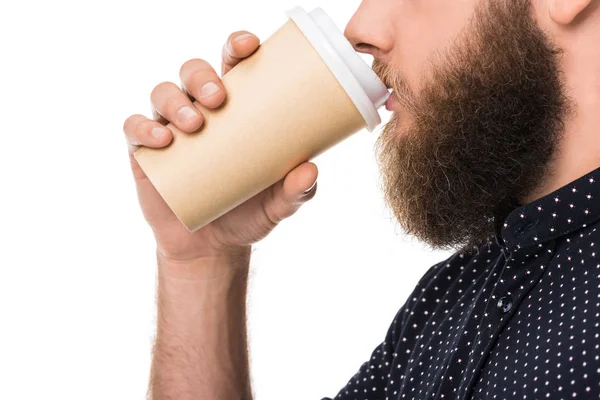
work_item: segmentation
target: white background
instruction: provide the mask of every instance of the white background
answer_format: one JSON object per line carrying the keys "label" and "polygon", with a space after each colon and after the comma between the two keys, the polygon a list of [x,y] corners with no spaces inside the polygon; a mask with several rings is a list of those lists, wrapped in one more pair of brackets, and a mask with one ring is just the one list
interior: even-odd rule
{"label": "white background", "polygon": [[[290,0],[218,1],[115,1],[91,2],[57,1],[2,2],[0,6],[1,225],[0,232],[0,399],[144,399],[146,389],[154,324],[155,257],[153,239],[138,207],[122,129],[123,121],[132,113],[150,114],[149,94],[154,86],[165,79],[178,83],[178,67],[189,58],[203,57],[219,69],[221,47],[230,32],[247,28],[264,40],[286,20],[284,12],[298,4],[309,10],[320,5],[342,29],[360,3],[356,0],[295,1]],[[249,321],[253,384],[257,399],[318,399],[336,394],[383,339],[390,322],[426,269],[450,254],[434,252],[403,234],[382,202],[373,147],[377,134],[363,130],[312,161],[319,167],[318,192],[315,198],[256,247],[251,266]],[[384,123],[390,114],[381,108]]]}

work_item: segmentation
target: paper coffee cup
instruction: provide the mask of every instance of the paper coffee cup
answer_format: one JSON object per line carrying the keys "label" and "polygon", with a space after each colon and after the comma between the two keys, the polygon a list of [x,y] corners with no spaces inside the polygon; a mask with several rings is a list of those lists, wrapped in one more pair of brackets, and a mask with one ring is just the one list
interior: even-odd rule
{"label": "paper coffee cup", "polygon": [[134,152],[134,157],[164,200],[191,233],[208,224],[283,178],[295,167],[315,157],[365,127],[371,132],[381,121],[377,108],[384,104],[390,93],[373,71],[353,49],[342,33],[320,7],[308,13],[297,7],[287,12],[290,19],[259,46],[255,53],[243,60],[222,77],[222,81],[228,95],[223,105],[217,109],[206,109],[197,102],[193,103],[204,113],[204,123],[198,131],[191,133],[181,132],[171,122],[167,125],[174,133],[173,141],[166,148],[156,149],[143,147]]}

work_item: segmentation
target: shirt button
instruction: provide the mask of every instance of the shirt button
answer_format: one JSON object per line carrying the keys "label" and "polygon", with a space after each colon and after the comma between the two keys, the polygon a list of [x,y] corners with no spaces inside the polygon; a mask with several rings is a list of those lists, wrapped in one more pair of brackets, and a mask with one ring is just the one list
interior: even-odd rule
{"label": "shirt button", "polygon": [[502,296],[498,301],[497,306],[501,313],[506,313],[511,309],[512,303],[510,296]]}

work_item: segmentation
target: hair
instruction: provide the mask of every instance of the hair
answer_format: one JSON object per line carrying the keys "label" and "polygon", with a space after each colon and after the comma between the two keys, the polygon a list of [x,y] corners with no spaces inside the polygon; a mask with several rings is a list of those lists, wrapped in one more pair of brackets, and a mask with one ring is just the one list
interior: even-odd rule
{"label": "hair", "polygon": [[402,76],[376,59],[372,68],[387,82],[392,82],[397,97],[410,116],[410,122],[401,121],[395,113],[376,142],[377,158],[380,165],[385,199],[404,229],[435,248],[458,248],[467,253],[487,242],[507,215],[551,173],[550,162],[564,131],[564,121],[569,109],[558,61],[561,52],[545,35],[531,16],[530,0],[504,0],[480,2],[472,19],[451,48],[432,57],[423,76],[423,86],[417,95],[412,92]]}

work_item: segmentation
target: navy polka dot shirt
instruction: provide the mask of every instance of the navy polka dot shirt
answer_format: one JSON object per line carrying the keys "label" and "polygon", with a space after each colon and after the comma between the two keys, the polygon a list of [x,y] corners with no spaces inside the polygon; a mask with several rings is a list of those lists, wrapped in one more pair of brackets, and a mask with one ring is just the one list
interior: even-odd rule
{"label": "navy polka dot shirt", "polygon": [[512,211],[491,239],[474,254],[457,253],[428,269],[395,317],[383,341],[333,400],[463,399],[600,399],[600,172],[599,168],[546,196]]}

